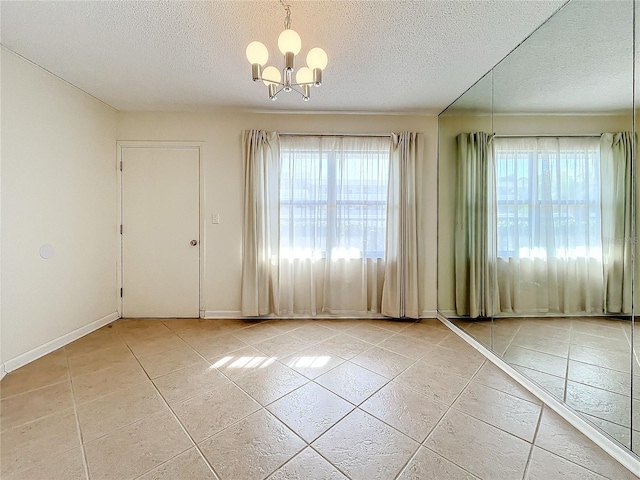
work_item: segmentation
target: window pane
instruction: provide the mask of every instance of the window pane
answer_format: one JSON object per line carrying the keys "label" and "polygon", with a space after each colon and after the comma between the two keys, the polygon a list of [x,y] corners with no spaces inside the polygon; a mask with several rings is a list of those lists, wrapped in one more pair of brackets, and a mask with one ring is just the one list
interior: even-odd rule
{"label": "window pane", "polygon": [[496,138],[495,143],[495,159],[497,194],[497,208],[498,256],[504,258],[572,258],[601,258],[600,167],[598,139],[582,138]]}
{"label": "window pane", "polygon": [[343,139],[310,137],[297,137],[293,139],[285,137],[281,143],[281,155],[282,161],[280,199],[281,235],[281,249],[283,254],[299,258],[343,258],[384,257],[386,230],[386,204],[389,160],[389,138],[358,139],[359,146],[348,145]]}

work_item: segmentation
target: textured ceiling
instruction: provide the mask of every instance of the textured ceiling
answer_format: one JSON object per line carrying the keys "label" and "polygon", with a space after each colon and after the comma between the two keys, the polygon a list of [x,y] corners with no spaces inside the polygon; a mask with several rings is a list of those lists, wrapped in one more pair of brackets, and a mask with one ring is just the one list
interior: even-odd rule
{"label": "textured ceiling", "polygon": [[487,113],[493,108],[495,113],[522,114],[609,114],[631,113],[633,106],[633,1],[612,1],[573,0],[555,15],[495,68],[493,76],[489,75],[477,83],[447,110],[446,115]]}
{"label": "textured ceiling", "polygon": [[281,67],[282,60],[277,52],[277,36],[283,27],[284,9],[276,0],[255,2],[243,1],[177,2],[131,1],[40,2],[30,1],[1,1],[0,40],[3,45],[119,110],[172,110],[235,109],[258,110],[438,113],[556,11],[566,0],[498,1],[449,0],[425,1],[291,1],[292,27],[302,36],[302,58],[312,46],[322,46],[330,57],[322,88],[312,90],[312,100],[306,104],[295,94],[281,94],[277,102],[269,102],[265,86],[250,81],[250,68],[243,51],[251,40],[260,40],[270,49],[270,63]]}

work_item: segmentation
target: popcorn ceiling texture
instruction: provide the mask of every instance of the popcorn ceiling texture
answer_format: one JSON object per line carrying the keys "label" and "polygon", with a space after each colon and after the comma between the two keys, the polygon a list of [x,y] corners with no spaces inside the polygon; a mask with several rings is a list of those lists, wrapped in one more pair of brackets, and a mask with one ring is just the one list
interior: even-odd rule
{"label": "popcorn ceiling texture", "polygon": [[220,109],[418,113],[437,114],[476,81],[566,1],[562,0],[484,2],[460,0],[450,1],[291,1],[292,28],[299,32],[303,43],[298,65],[302,65],[308,49],[321,45],[330,57],[322,88],[312,90],[312,101],[304,104],[298,95],[282,93],[277,102],[269,102],[265,85],[252,83],[244,49],[251,40],[261,40],[270,51],[269,63],[281,68],[283,61],[277,49],[277,36],[283,28],[284,10],[277,1],[147,2],[130,1],[50,2],[1,2],[1,44],[122,111]]}

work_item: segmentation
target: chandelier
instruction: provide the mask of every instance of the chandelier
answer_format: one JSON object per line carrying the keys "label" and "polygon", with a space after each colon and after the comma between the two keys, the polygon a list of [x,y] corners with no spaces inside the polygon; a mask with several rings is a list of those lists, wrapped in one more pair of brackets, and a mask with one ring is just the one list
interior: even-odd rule
{"label": "chandelier", "polygon": [[322,74],[328,62],[327,55],[323,49],[318,47],[310,49],[306,57],[307,65],[298,69],[295,75],[295,82],[293,82],[294,72],[294,59],[301,49],[301,39],[297,32],[291,29],[291,14],[289,5],[280,0],[280,2],[286,11],[286,15],[284,24],[285,28],[278,38],[278,48],[283,55],[285,65],[281,73],[279,69],[273,66],[269,66],[263,69],[268,60],[269,54],[266,46],[258,41],[251,42],[246,49],[246,56],[252,67],[252,78],[254,82],[262,81],[268,88],[269,98],[273,101],[277,100],[277,95],[282,91],[289,92],[294,91],[300,94],[305,102],[310,100],[310,86],[319,87],[322,83]]}

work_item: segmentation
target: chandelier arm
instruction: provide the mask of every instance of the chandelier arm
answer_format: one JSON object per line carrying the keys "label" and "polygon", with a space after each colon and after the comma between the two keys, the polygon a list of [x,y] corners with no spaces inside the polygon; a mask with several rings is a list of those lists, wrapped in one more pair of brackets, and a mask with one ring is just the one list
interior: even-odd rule
{"label": "chandelier arm", "polygon": [[295,88],[293,88],[293,85],[298,85],[296,84],[292,84],[291,92],[292,91],[293,91],[299,94],[304,97],[304,94],[299,90]]}

